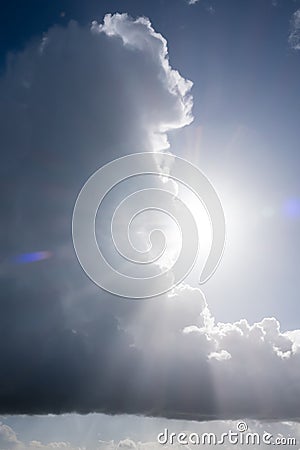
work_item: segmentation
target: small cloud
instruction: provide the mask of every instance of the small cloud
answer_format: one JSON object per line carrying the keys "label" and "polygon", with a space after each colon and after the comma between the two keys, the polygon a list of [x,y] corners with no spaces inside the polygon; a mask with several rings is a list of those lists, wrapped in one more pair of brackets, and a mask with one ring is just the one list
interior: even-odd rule
{"label": "small cloud", "polygon": [[118,446],[117,447],[118,450],[123,450],[121,449],[128,450],[136,450],[137,448],[137,444],[136,446],[135,442],[130,439],[127,438],[119,442]]}
{"label": "small cloud", "polygon": [[206,9],[210,14],[214,14],[215,12],[215,10],[213,6],[211,5],[206,8]]}
{"label": "small cloud", "polygon": [[[206,11],[210,13],[210,14],[214,14],[215,12],[215,8],[211,5],[203,4],[202,2],[202,5]],[[199,0],[187,0],[188,5],[193,5],[199,2]]]}
{"label": "small cloud", "polygon": [[298,9],[293,15],[291,21],[291,31],[289,37],[289,43],[292,49],[296,50],[300,50],[300,9]]}
{"label": "small cloud", "polygon": [[220,352],[213,352],[208,355],[209,360],[210,359],[214,359],[218,361],[226,360],[231,358],[231,354],[225,350],[221,350]]}

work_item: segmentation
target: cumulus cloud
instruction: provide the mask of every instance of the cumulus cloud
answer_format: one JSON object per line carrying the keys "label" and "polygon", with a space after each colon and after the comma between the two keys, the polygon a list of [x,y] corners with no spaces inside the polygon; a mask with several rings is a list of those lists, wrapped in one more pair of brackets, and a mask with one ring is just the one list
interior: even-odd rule
{"label": "cumulus cloud", "polygon": [[289,43],[291,47],[295,50],[300,50],[300,9],[298,9],[293,15],[291,21],[291,31],[289,37]]}
{"label": "cumulus cloud", "polygon": [[[137,336],[135,343],[148,356],[151,367],[159,365],[161,372],[167,374],[165,380],[173,397],[165,400],[173,405],[173,416],[178,417],[182,414],[189,418],[226,418],[251,417],[263,419],[299,418],[299,402],[300,390],[297,381],[297,374],[300,369],[300,354],[296,339],[297,333],[282,333],[278,321],[274,318],[265,318],[261,322],[250,325],[245,319],[234,323],[216,323],[200,290],[186,286],[180,286],[174,290],[173,295],[159,307],[153,303],[149,304],[139,317],[134,317],[129,328],[133,336]],[[179,388],[184,379],[184,388]],[[161,319],[155,319],[159,313]]]}
{"label": "cumulus cloud", "polygon": [[[147,132],[152,134],[163,133],[172,129],[179,128],[190,123],[193,119],[191,111],[192,105],[192,97],[190,93],[192,82],[183,78],[178,71],[172,69],[169,63],[168,56],[167,42],[165,38],[154,30],[150,22],[147,18],[139,18],[133,23],[128,18],[126,14],[119,14],[111,15],[109,14],[105,16],[103,24],[99,24],[94,20],[91,30],[97,33],[103,32],[108,36],[121,38],[125,48],[139,50],[144,56],[148,54],[151,58],[151,62],[158,72],[154,78],[149,66],[147,69],[148,77],[142,81],[147,87],[148,94],[152,95],[151,85],[159,78],[161,83],[161,87],[169,96],[169,104],[165,105],[159,116],[156,116],[162,100],[157,97],[151,99],[151,105],[154,109],[153,114],[153,120],[155,115],[155,128],[147,120]],[[150,104],[150,97],[147,98],[146,109]]]}
{"label": "cumulus cloud", "polygon": [[7,425],[0,422],[0,446],[1,450],[51,450],[55,449],[76,450],[80,450],[80,447],[74,447],[68,442],[51,442],[47,444],[36,440],[32,440],[27,444],[18,439],[17,435],[13,429]]}
{"label": "cumulus cloud", "polygon": [[[192,84],[170,67],[165,39],[155,32],[147,18],[132,20],[126,14],[106,15],[103,25],[94,22],[92,27],[81,27],[72,21],[66,28],[57,26],[51,28],[41,42],[30,42],[21,53],[8,55],[6,70],[0,80],[1,104],[1,187],[0,200],[2,221],[1,248],[3,260],[0,267],[1,281],[1,354],[3,369],[1,373],[0,400],[2,411],[46,412],[48,408],[58,411],[76,409],[78,386],[82,383],[96,382],[93,372],[100,374],[102,388],[108,381],[110,367],[105,374],[103,365],[111,352],[109,345],[116,345],[116,355],[125,351],[129,345],[123,332],[119,331],[116,317],[105,302],[106,298],[86,280],[74,256],[70,231],[73,206],[79,191],[90,174],[113,158],[137,151],[158,150],[168,147],[166,131],[184,126],[192,120],[192,98],[190,94]],[[44,249],[52,256],[42,263],[30,265],[18,265],[13,255]],[[112,395],[93,385],[96,393],[92,408],[110,409],[104,397]],[[82,315],[79,301],[95,302],[95,297],[102,306],[89,309]],[[123,362],[131,366],[135,357],[133,353]],[[19,368],[27,366],[21,377]],[[108,344],[101,343],[103,333]],[[49,390],[49,381],[55,388]],[[116,404],[111,410],[120,410]]]}
{"label": "cumulus cloud", "polygon": [[[142,302],[117,299],[102,292],[85,277],[74,255],[70,233],[73,204],[83,183],[95,169],[114,158],[134,151],[161,150],[168,147],[167,131],[187,125],[192,119],[191,83],[170,67],[165,39],[154,31],[147,18],[133,20],[126,15],[106,15],[103,24],[93,23],[92,28],[70,23],[67,28],[52,27],[42,42],[32,42],[21,53],[9,56],[6,71],[0,81],[0,90],[3,101],[0,108],[1,145],[2,149],[0,198],[2,223],[1,246],[5,261],[1,264],[0,333],[0,412],[5,413],[47,413],[80,412],[129,413],[158,416],[204,419],[246,416],[260,418],[298,418],[300,408],[299,367],[299,348],[291,335],[281,333],[278,322],[272,318],[250,326],[245,320],[232,324],[216,323],[200,290],[185,286],[178,287],[171,295]],[[14,263],[13,254],[45,249],[51,257],[38,263],[19,265]]]}
{"label": "cumulus cloud", "polygon": [[16,450],[20,448],[21,449],[22,444],[18,439],[16,434],[13,429],[9,426],[0,422],[0,448],[4,450],[16,449]]}

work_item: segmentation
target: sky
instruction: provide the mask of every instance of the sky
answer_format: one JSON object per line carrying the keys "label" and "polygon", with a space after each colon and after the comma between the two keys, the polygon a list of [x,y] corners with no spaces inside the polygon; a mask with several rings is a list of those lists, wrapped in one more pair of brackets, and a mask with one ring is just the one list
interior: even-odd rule
{"label": "sky", "polygon": [[[235,430],[242,419],[253,432],[296,437],[299,446],[300,391],[299,260],[300,188],[299,184],[300,42],[300,0],[100,1],[60,1],[50,2],[10,2],[2,6],[0,50],[1,235],[0,289],[0,449],[71,448],[104,449],[161,447],[156,436],[166,428],[174,432],[215,432]],[[164,152],[186,159],[200,169],[214,186],[222,204],[226,222],[226,246],[220,265],[207,283],[200,287],[198,279],[208,254],[211,239],[205,207],[192,199],[171,180],[140,177],[111,193],[97,217],[97,233],[108,259],[120,269],[128,270],[111,249],[113,242],[109,234],[112,215],[121,198],[145,187],[166,188],[173,196],[181,193],[196,216],[200,235],[199,259],[187,278],[167,294],[145,300],[117,297],[99,288],[85,274],[76,257],[72,241],[72,216],[76,198],[87,179],[99,168],[117,158],[139,152],[155,152],[155,164],[162,167]],[[163,221],[169,253],[154,269],[157,274],[177,256],[179,238],[167,219]],[[143,252],[149,232],[156,227],[157,216],[151,215],[137,223],[136,246]],[[118,234],[121,243],[126,229],[121,222]],[[130,276],[138,276],[141,272],[134,270]],[[172,172],[172,164],[163,169]]]}

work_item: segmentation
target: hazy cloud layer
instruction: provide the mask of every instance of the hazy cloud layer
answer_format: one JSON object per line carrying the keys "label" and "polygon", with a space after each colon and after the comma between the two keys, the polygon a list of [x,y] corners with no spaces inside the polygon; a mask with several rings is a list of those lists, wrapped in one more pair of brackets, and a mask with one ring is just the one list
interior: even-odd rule
{"label": "hazy cloud layer", "polygon": [[80,447],[74,447],[68,442],[52,442],[46,444],[36,440],[31,441],[27,444],[19,440],[14,430],[9,426],[0,422],[0,446],[1,450],[40,450],[61,449],[76,450],[80,450]]}
{"label": "hazy cloud layer", "polygon": [[[158,416],[204,419],[247,416],[258,418],[298,418],[300,409],[299,352],[292,335],[283,335],[276,320],[271,317],[251,326],[244,320],[233,324],[215,324],[201,291],[185,286],[178,287],[172,296],[141,302],[135,302],[112,298],[94,286],[80,268],[72,248],[70,228],[73,205],[83,183],[98,167],[116,157],[136,151],[168,148],[166,131],[186,125],[192,120],[191,84],[170,67],[165,39],[155,32],[147,19],[132,20],[125,15],[106,16],[103,26],[94,22],[90,30],[71,22],[67,28],[53,27],[41,43],[30,43],[21,54],[9,56],[6,71],[0,82],[2,105],[0,111],[2,160],[0,197],[2,223],[1,246],[4,256],[1,266],[0,333],[0,412],[5,413],[47,413],[78,412],[133,413]],[[49,259],[31,264],[21,264],[15,254],[46,250]]]}
{"label": "hazy cloud layer", "polygon": [[[194,448],[195,444],[184,445],[179,443],[177,439],[182,432],[186,435],[180,439],[195,441],[195,435],[199,435],[199,439],[204,439],[204,443],[200,447],[206,449],[211,448],[212,444],[208,444],[209,434],[213,433],[218,442],[222,435],[230,432],[234,433],[238,430],[239,422],[228,421],[224,421],[196,423],[165,421],[165,427],[157,430],[153,435],[151,440],[132,438],[136,431],[128,429],[124,437],[119,440],[115,439],[107,440],[99,439],[102,433],[101,429],[92,431],[83,427],[78,416],[76,422],[79,428],[81,428],[81,432],[77,438],[72,437],[68,438],[68,433],[62,433],[67,438],[63,440],[53,440],[47,443],[47,439],[34,439],[35,432],[34,425],[31,431],[25,430],[30,437],[27,443],[19,437],[12,427],[0,422],[0,446],[1,450],[33,450],[42,449],[46,450],[55,449],[86,450],[158,450],[164,448],[178,450],[184,448]],[[245,439],[249,439],[250,446],[257,448],[267,449],[277,439],[284,439],[284,444],[277,446],[289,449],[296,448],[300,441],[300,433],[299,424],[292,422],[285,422],[271,423],[250,421],[246,424],[247,430],[231,437],[232,441],[225,437],[222,447],[228,450],[238,447],[233,441],[243,435]],[[143,418],[136,418],[137,422],[142,425]],[[170,442],[170,433],[174,433],[172,445]],[[167,443],[163,445],[158,440],[158,435],[163,443],[167,438]],[[269,443],[263,441],[265,435],[269,439]],[[253,444],[251,439],[256,439]],[[115,418],[111,418],[112,423]]]}

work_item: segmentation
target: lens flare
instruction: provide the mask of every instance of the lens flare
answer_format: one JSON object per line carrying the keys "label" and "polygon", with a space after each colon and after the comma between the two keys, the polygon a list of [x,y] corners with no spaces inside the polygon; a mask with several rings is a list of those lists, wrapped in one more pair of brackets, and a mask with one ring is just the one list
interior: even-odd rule
{"label": "lens flare", "polygon": [[44,260],[49,259],[52,255],[52,253],[48,251],[41,251],[37,252],[27,253],[20,254],[15,256],[12,260],[15,264],[26,264]]}
{"label": "lens flare", "polygon": [[287,216],[291,218],[300,218],[300,199],[298,198],[291,198],[287,200],[284,205],[284,212],[286,215]]}

